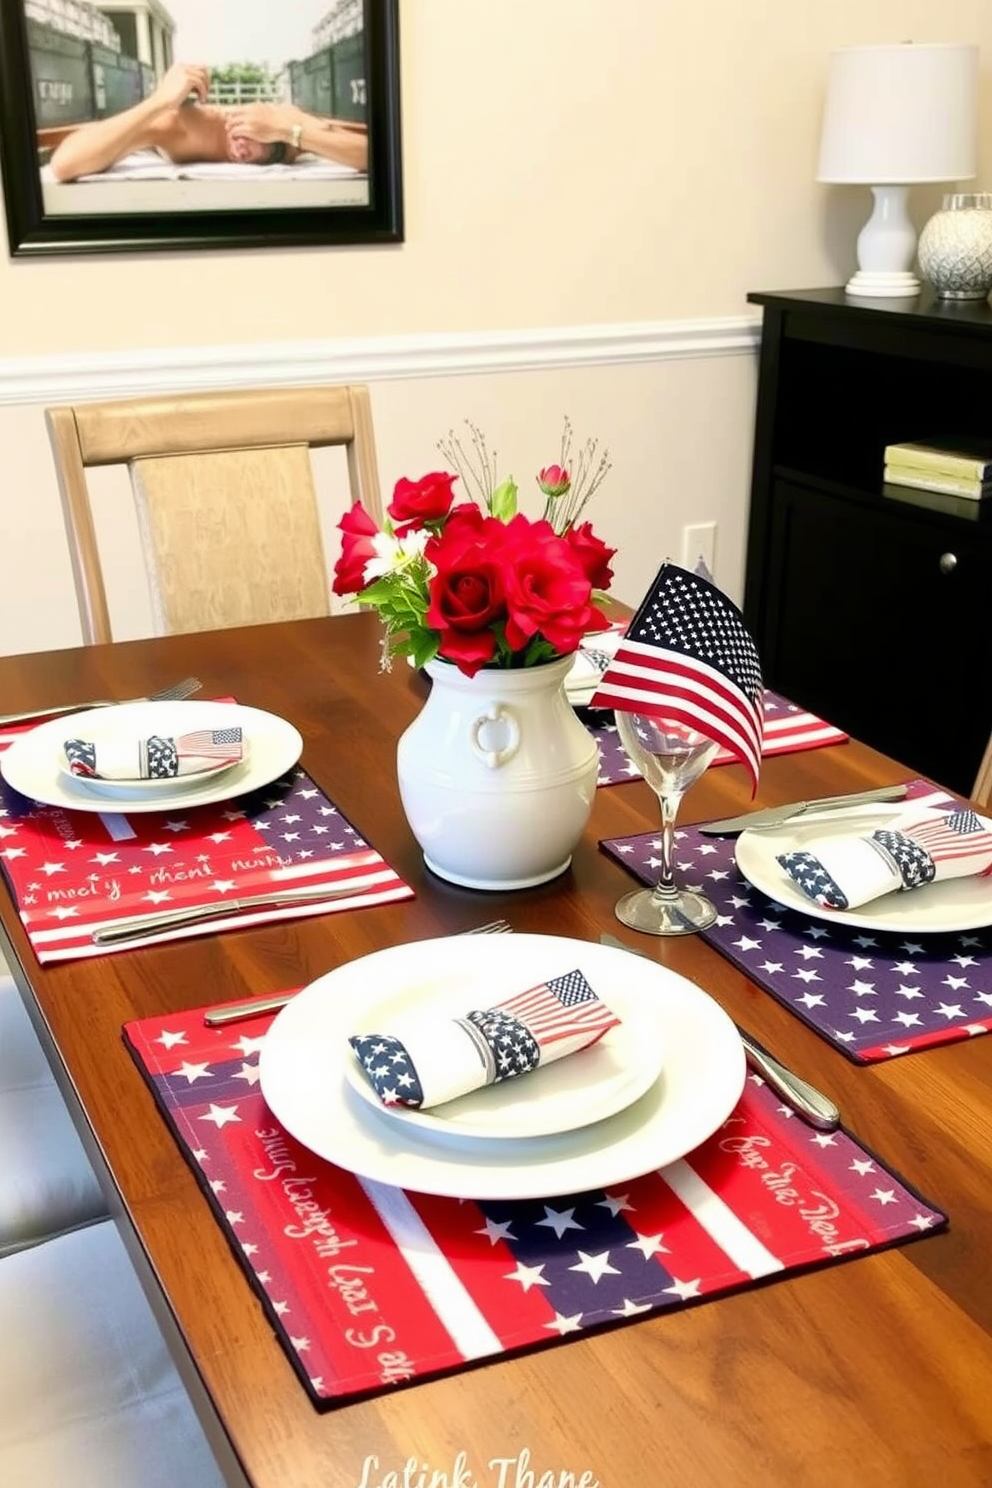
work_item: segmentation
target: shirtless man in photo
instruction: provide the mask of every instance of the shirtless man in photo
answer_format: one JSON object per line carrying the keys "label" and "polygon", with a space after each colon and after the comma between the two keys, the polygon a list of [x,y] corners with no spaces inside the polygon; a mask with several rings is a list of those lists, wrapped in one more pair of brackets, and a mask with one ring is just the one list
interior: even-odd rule
{"label": "shirtless man in photo", "polygon": [[306,113],[294,104],[259,103],[239,106],[208,105],[209,69],[199,65],[174,63],[148,98],[113,116],[81,125],[58,145],[49,163],[52,176],[61,183],[103,171],[136,150],[153,149],[175,164],[232,162],[260,164],[289,163],[305,152],[364,171],[368,168],[368,135],[363,127]]}

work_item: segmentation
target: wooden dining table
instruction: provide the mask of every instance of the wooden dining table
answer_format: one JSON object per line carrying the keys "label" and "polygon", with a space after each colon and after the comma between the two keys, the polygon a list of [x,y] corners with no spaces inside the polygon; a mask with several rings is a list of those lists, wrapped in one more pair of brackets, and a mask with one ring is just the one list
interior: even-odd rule
{"label": "wooden dining table", "polygon": [[[657,940],[622,929],[612,911],[632,880],[597,847],[600,839],[649,830],[659,822],[656,798],[640,779],[598,790],[590,822],[567,872],[538,889],[488,894],[455,887],[427,871],[400,807],[395,768],[396,740],[424,703],[427,683],[403,663],[381,671],[378,620],[359,615],[16,656],[0,660],[0,712],[101,697],[133,698],[195,673],[206,697],[228,695],[292,721],[304,737],[303,763],[319,785],[416,891],[407,901],[217,933],[42,968],[32,952],[7,888],[0,888],[0,941],[174,1356],[229,1482],[263,1488],[610,1488],[911,1488],[937,1481],[945,1488],[992,1485],[992,1038],[977,1037],[866,1066],[855,1066],[697,935]],[[754,1037],[833,1098],[848,1129],[951,1218],[948,1229],[913,1242],[406,1386],[319,1412],[305,1393],[121,1038],[125,1022],[303,984],[376,949],[460,932],[500,915],[517,930],[594,940],[611,931],[708,992]],[[748,808],[901,781],[912,771],[855,741],[767,759],[754,803],[740,765],[711,768],[684,798],[683,820],[701,821]]]}

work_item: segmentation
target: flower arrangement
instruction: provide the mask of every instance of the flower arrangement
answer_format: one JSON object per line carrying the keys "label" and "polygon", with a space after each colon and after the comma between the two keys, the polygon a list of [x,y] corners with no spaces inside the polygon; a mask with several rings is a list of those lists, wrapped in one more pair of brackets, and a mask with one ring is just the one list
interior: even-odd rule
{"label": "flower arrangement", "polygon": [[[434,471],[417,480],[399,479],[381,528],[359,502],[341,519],[342,551],[334,569],[333,592],[377,609],[384,627],[383,665],[389,667],[393,656],[410,656],[418,668],[439,656],[473,677],[481,667],[527,667],[574,652],[583,636],[609,626],[601,605],[613,576],[609,565],[614,553],[581,517],[589,500],[610,468],[607,452],[599,456],[597,441],[588,441],[572,461],[570,421],[565,419],[559,462],[545,466],[535,478],[545,501],[541,516],[533,520],[518,510],[518,489],[512,478],[497,480],[496,460],[479,429],[470,423],[469,452],[452,433],[437,446],[454,471]],[[459,501],[453,486],[459,478],[472,499]]]}

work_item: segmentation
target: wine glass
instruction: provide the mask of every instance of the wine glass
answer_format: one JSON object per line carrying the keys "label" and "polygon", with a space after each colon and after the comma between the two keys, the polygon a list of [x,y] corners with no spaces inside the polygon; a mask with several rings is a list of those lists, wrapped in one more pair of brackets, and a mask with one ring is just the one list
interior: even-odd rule
{"label": "wine glass", "polygon": [[711,902],[698,892],[676,888],[673,876],[673,846],[675,822],[683,794],[711,763],[719,744],[693,729],[674,720],[617,710],[615,716],[620,739],[626,752],[660,800],[662,824],[660,875],[655,889],[638,889],[622,897],[614,908],[617,919],[632,929],[660,936],[693,933],[715,922],[717,911]]}

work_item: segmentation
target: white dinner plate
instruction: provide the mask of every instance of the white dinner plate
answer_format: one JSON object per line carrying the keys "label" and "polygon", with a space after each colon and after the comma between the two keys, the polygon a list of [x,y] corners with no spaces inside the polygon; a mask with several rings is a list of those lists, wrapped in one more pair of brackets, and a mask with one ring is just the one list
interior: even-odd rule
{"label": "white dinner plate", "polygon": [[885,827],[906,810],[906,801],[894,806],[869,805],[848,809],[832,817],[787,822],[778,827],[742,832],[736,843],[736,862],[744,878],[777,903],[817,919],[862,929],[919,934],[957,932],[992,926],[992,886],[988,879],[975,876],[950,880],[907,891],[899,890],[869,902],[857,910],[841,911],[822,907],[804,894],[777,861],[777,855],[806,848],[814,839]]}
{"label": "white dinner plate", "polygon": [[[621,1183],[683,1157],[716,1131],[737,1104],[745,1079],[745,1057],[734,1023],[716,1002],[694,984],[658,964],[609,947],[561,937],[515,934],[497,937],[456,936],[391,947],[346,964],[306,987],[278,1014],[260,1052],[260,1090],[275,1116],[299,1142],[317,1155],[361,1176],[422,1192],[459,1198],[534,1199]],[[489,985],[493,999],[578,967],[603,999],[651,1010],[663,1056],[661,1074],[641,1097],[608,1119],[564,1133],[523,1139],[438,1141],[434,1134],[399,1122],[354,1094],[343,1070],[352,1053],[347,1041],[368,999],[407,988],[429,988],[462,974],[476,986]]]}
{"label": "white dinner plate", "polygon": [[[297,729],[279,716],[239,704],[187,699],[179,702],[126,703],[114,706],[114,727],[137,738],[178,729],[185,732],[222,723],[231,727],[240,726],[249,745],[248,757],[227,769],[207,776],[179,777],[167,783],[173,789],[150,793],[141,788],[149,783],[100,781],[96,790],[92,782],[69,775],[60,767],[65,739],[87,736],[86,729],[94,727],[91,710],[44,722],[18,738],[0,757],[0,771],[9,784],[23,795],[43,803],[81,811],[107,812],[113,801],[129,814],[188,808],[230,799],[265,785],[285,774],[300,758],[304,744]],[[101,717],[100,726],[105,729],[110,721]]]}
{"label": "white dinner plate", "polygon": [[[353,1052],[343,1061],[345,1077],[358,1096],[383,1115],[441,1138],[495,1140],[537,1137],[572,1130],[608,1118],[638,1099],[658,1079],[664,1058],[663,1039],[654,1007],[641,999],[629,997],[625,988],[612,986],[607,1003],[621,1021],[591,1047],[519,1077],[477,1090],[425,1111],[397,1104],[386,1106],[380,1101]],[[509,987],[482,967],[469,978],[458,965],[430,978],[430,986],[412,984],[376,1000],[356,1014],[350,1033],[390,1033],[394,1020],[415,1015],[445,1020],[464,1016],[473,1009],[485,1008],[527,987]]]}

